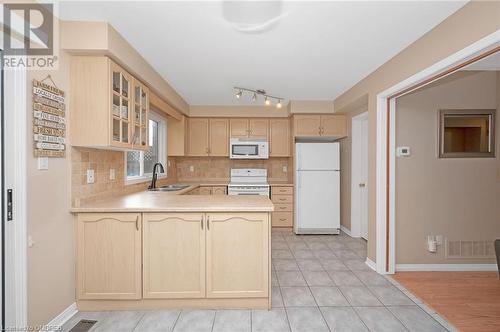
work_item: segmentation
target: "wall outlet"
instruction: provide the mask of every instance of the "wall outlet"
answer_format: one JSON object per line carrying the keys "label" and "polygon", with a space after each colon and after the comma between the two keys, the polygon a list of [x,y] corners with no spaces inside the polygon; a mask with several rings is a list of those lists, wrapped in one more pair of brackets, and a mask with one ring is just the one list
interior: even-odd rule
{"label": "wall outlet", "polygon": [[399,157],[409,157],[411,155],[411,151],[410,147],[405,146],[401,146],[396,148],[396,156]]}
{"label": "wall outlet", "polygon": [[282,169],[283,173],[287,173],[287,166],[286,165],[282,167]]}
{"label": "wall outlet", "polygon": [[49,166],[49,158],[47,157],[38,157],[38,170],[48,170]]}
{"label": "wall outlet", "polygon": [[87,184],[93,184],[95,181],[95,174],[93,169],[88,169],[87,172]]}
{"label": "wall outlet", "polygon": [[116,178],[116,174],[115,169],[110,169],[109,178],[111,180],[115,180]]}
{"label": "wall outlet", "polygon": [[189,168],[190,172],[194,172],[194,167],[192,164]]}

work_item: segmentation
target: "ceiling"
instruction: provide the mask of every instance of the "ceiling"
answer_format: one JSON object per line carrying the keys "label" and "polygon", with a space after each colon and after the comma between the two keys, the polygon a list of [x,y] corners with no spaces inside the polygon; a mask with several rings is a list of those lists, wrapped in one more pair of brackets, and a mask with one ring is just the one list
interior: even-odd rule
{"label": "ceiling", "polygon": [[250,95],[238,100],[234,97],[232,87],[237,86],[255,89],[266,89],[268,94],[295,100],[332,100],[348,89],[464,5],[467,1],[365,2],[224,2],[127,2],[123,1],[99,2],[60,2],[59,12],[62,19],[77,20],[107,21],[125,37],[143,56],[173,87],[190,105],[251,105]]}

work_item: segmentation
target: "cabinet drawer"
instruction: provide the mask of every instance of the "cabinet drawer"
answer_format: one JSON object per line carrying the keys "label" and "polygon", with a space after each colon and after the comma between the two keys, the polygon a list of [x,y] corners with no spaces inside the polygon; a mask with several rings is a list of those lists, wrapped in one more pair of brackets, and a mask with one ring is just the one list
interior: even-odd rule
{"label": "cabinet drawer", "polygon": [[275,211],[278,212],[291,212],[293,211],[293,207],[292,204],[284,204],[276,203],[274,204],[275,208]]}
{"label": "cabinet drawer", "polygon": [[293,201],[293,196],[289,195],[277,195],[273,194],[272,197],[272,202],[277,203],[292,203]]}
{"label": "cabinet drawer", "polygon": [[272,226],[275,227],[291,227],[293,224],[293,213],[291,212],[273,212],[272,215]]}
{"label": "cabinet drawer", "polygon": [[293,187],[274,187],[273,185],[272,190],[272,194],[275,195],[293,195]]}

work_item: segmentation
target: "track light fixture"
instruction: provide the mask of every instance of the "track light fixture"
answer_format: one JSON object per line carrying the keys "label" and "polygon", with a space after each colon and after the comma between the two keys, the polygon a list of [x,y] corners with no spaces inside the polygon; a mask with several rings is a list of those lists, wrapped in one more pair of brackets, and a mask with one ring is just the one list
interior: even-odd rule
{"label": "track light fixture", "polygon": [[235,92],[235,96],[237,99],[241,99],[243,92],[248,92],[252,94],[251,98],[252,102],[256,102],[258,98],[259,95],[264,97],[264,101],[265,105],[271,105],[273,99],[277,101],[276,106],[279,109],[283,108],[282,107],[282,102],[283,98],[274,96],[268,95],[265,90],[259,89],[256,90],[238,87],[233,87],[233,88]]}

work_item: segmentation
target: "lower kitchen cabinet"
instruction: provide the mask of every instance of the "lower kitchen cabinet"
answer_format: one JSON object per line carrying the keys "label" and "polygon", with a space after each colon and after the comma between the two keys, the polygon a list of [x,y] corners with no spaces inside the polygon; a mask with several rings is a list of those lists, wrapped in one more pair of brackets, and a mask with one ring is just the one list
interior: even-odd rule
{"label": "lower kitchen cabinet", "polygon": [[267,297],[269,290],[269,243],[270,237],[269,217],[267,213],[209,213],[207,217],[206,245],[207,251],[207,264],[206,269],[207,283],[207,298],[236,298]]}
{"label": "lower kitchen cabinet", "polygon": [[84,213],[78,214],[77,225],[77,299],[110,299],[114,300],[125,299],[141,299],[142,282],[141,277],[141,214],[137,213]]}
{"label": "lower kitchen cabinet", "polygon": [[143,221],[143,298],[205,298],[205,234],[203,222],[204,214],[200,213],[144,213]]}

